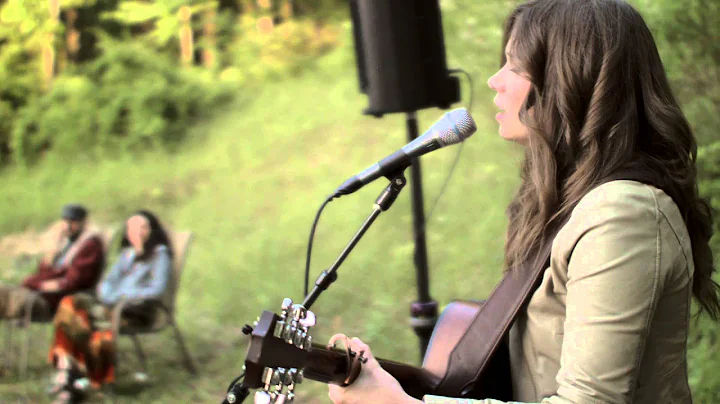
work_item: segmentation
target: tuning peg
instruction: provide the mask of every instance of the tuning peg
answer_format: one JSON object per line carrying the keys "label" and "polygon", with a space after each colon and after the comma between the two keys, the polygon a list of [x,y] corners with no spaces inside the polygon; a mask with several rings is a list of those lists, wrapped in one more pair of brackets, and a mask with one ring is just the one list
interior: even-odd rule
{"label": "tuning peg", "polygon": [[254,396],[254,404],[271,404],[272,398],[268,392],[261,390],[262,391],[257,391]]}
{"label": "tuning peg", "polygon": [[286,322],[279,320],[276,323],[275,328],[273,332],[273,335],[278,338],[284,339],[284,334]]}
{"label": "tuning peg", "polygon": [[285,377],[286,379],[287,371],[285,368],[278,368],[275,372],[276,377],[277,375],[277,380],[278,380],[276,384],[285,384],[286,382]]}
{"label": "tuning peg", "polygon": [[288,298],[284,298],[281,305],[281,309],[284,311],[288,310],[293,306],[293,302],[292,299]]}
{"label": "tuning peg", "polygon": [[274,371],[272,374],[269,385],[276,386],[280,384],[281,382],[281,376],[282,374],[279,369],[278,371]]}
{"label": "tuning peg", "polygon": [[294,337],[297,331],[297,327],[292,323],[287,323],[284,330],[283,335],[285,340],[288,344],[292,344],[294,339]]}
{"label": "tuning peg", "polygon": [[289,386],[292,386],[295,382],[297,374],[297,369],[295,368],[292,368],[288,369],[285,376],[286,376],[284,383],[285,384]]}
{"label": "tuning peg", "polygon": [[299,304],[295,304],[293,305],[292,306],[292,314],[294,319],[299,321],[300,320],[304,319],[306,316],[307,310],[303,305]]}
{"label": "tuning peg", "polygon": [[303,327],[309,328],[315,326],[316,322],[316,318],[315,314],[311,311],[307,310],[305,314],[305,318],[301,319],[299,322]]}
{"label": "tuning peg", "polygon": [[262,378],[262,382],[267,386],[273,385],[273,376],[275,373],[273,369],[268,367],[266,367],[263,372]]}
{"label": "tuning peg", "polygon": [[295,346],[302,349],[304,345],[305,337],[306,339],[307,334],[301,330],[298,330],[295,334],[293,338],[293,342]]}

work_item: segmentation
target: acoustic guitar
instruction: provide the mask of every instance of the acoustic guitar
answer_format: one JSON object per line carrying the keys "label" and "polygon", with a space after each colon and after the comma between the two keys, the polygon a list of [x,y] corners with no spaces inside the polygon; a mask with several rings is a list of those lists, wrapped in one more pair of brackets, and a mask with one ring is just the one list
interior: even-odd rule
{"label": "acoustic guitar", "polygon": [[[512,401],[512,389],[506,340],[508,331],[517,315],[527,303],[540,282],[544,271],[550,264],[550,254],[553,238],[566,221],[567,216],[547,229],[549,235],[518,271],[507,271],[485,302],[454,301],[444,310],[433,331],[422,366],[417,367],[378,358],[381,366],[399,381],[404,390],[413,397],[420,399],[427,394],[461,398],[492,398],[504,401]],[[350,385],[358,376],[364,359],[360,354],[313,343],[308,331],[315,323],[314,314],[289,299],[284,299],[280,315],[265,310],[253,329],[244,368],[245,379],[240,388],[261,389],[256,394],[256,402],[275,404],[292,402],[296,385],[305,378],[345,386]],[[598,185],[613,180],[631,180],[653,185],[673,196],[672,189],[665,189],[653,173],[641,166],[627,166],[598,181]],[[227,400],[231,404],[235,401],[234,387]]]}
{"label": "acoustic guitar", "polygon": [[[359,353],[314,343],[308,332],[315,322],[314,314],[298,304],[292,305],[291,299],[284,299],[281,314],[264,311],[252,330],[244,368],[244,388],[259,389],[258,394],[266,396],[255,401],[271,403],[291,402],[295,394],[296,385],[306,379],[344,386],[350,385],[358,376],[365,360]],[[470,325],[484,303],[474,301],[454,301],[448,305],[438,320],[430,340],[422,366],[418,367],[378,358],[380,365],[398,381],[408,395],[420,399],[427,394],[464,398],[492,398],[508,401],[512,399],[508,351],[504,341],[482,371],[482,377],[475,383],[460,390],[442,386],[465,386],[465,381],[447,383],[447,377],[453,377],[451,355],[463,336],[467,335]],[[474,362],[472,358],[467,358],[462,367]],[[476,361],[477,372],[481,371]]]}

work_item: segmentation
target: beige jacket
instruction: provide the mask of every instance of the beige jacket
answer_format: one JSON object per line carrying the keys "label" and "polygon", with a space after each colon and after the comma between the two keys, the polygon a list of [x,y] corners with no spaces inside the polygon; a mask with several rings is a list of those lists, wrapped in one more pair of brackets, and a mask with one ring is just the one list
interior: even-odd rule
{"label": "beige jacket", "polygon": [[[568,223],[561,229],[553,243],[550,267],[546,269],[540,286],[534,293],[526,311],[520,314],[510,333],[511,367],[515,401],[531,403],[692,403],[688,381],[686,351],[691,302],[691,287],[694,268],[689,235],[679,210],[670,197],[661,190],[638,182],[621,180],[605,183],[587,194],[574,210]],[[425,396],[426,404],[452,403],[495,404],[496,400],[464,400]]]}

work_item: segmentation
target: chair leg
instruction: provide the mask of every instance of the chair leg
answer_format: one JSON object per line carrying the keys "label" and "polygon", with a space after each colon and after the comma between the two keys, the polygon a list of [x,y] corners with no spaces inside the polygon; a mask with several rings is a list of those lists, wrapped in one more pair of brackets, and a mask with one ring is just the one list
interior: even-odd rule
{"label": "chair leg", "polygon": [[30,339],[32,335],[30,331],[31,322],[26,320],[23,327],[25,335],[21,337],[21,342],[20,365],[20,380],[25,380],[27,374]]}
{"label": "chair leg", "polygon": [[8,320],[8,326],[6,330],[6,359],[9,370],[12,369],[14,362],[15,358],[13,346],[13,335],[16,325],[16,319]]}
{"label": "chair leg", "polygon": [[12,333],[14,325],[13,322],[15,321],[12,319],[5,319],[5,334],[3,350],[3,354],[4,358],[1,367],[7,369],[9,372],[12,367],[12,360],[11,356],[12,348]]}
{"label": "chair leg", "polygon": [[[27,374],[29,352],[30,340],[33,334],[29,331],[32,324],[34,306],[39,303],[42,298],[39,294],[33,294],[25,303],[23,318],[18,321],[21,321],[24,329],[25,335],[21,340],[20,369],[20,380],[24,380]],[[44,313],[40,315],[49,315],[49,313]]]}
{"label": "chair leg", "polygon": [[177,325],[173,319],[171,319],[170,324],[172,327],[182,355],[183,355],[185,364],[186,367],[191,374],[195,375],[197,372],[188,350],[184,342],[184,340]]}
{"label": "chair leg", "polygon": [[142,348],[139,340],[137,336],[138,335],[132,334],[131,337],[133,341],[135,347],[136,353],[140,361],[143,372],[147,373],[147,366],[146,357]]}

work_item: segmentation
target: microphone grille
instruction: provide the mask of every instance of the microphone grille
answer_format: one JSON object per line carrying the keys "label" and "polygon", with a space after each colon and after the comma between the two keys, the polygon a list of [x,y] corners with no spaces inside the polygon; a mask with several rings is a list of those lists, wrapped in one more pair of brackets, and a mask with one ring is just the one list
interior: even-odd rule
{"label": "microphone grille", "polygon": [[478,129],[473,119],[465,108],[458,108],[447,113],[446,116],[450,124],[445,126],[438,134],[441,141],[445,146],[462,142],[473,134]]}

